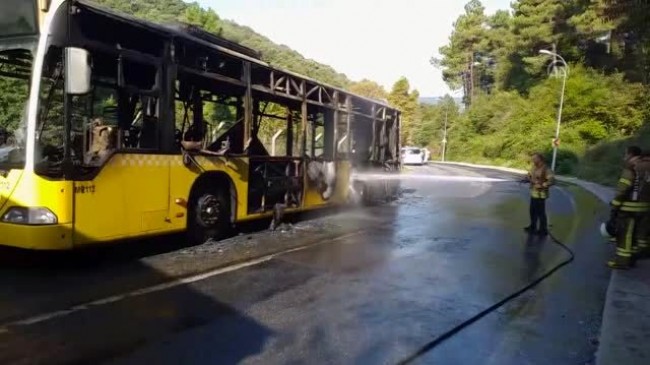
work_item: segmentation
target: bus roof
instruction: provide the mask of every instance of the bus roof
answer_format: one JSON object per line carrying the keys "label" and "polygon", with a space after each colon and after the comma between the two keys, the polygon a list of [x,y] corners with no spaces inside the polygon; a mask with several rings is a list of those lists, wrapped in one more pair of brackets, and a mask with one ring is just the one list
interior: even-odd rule
{"label": "bus roof", "polygon": [[149,21],[130,15],[119,12],[100,5],[90,0],[72,0],[74,3],[79,4],[88,10],[118,20],[127,21],[131,24],[141,27],[159,34],[164,37],[177,38],[181,38],[213,48],[229,55],[243,59],[256,64],[280,71],[298,78],[336,90],[340,92],[368,102],[392,109],[396,110],[383,101],[373,99],[351,93],[341,88],[333,86],[303,75],[287,70],[274,67],[267,62],[261,60],[259,52],[250,48],[241,45],[210,33],[196,27],[188,26],[180,26],[176,24],[165,25]]}

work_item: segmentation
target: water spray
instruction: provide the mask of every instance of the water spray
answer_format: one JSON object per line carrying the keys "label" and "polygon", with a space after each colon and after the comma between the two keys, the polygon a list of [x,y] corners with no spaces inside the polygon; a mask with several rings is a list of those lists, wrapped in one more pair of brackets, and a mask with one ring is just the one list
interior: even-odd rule
{"label": "water spray", "polygon": [[[567,255],[561,262],[555,265],[536,279],[526,284],[522,287],[506,296],[500,300],[447,331],[437,336],[414,352],[397,363],[397,365],[403,365],[410,364],[419,359],[447,340],[453,337],[463,330],[475,323],[486,316],[494,312],[501,307],[524,294],[546,280],[562,268],[572,262],[575,258],[575,254],[570,248],[551,233],[549,236],[550,241],[562,249]],[[453,176],[443,176],[443,179],[449,181],[471,181],[476,177],[461,177],[462,179],[448,179]],[[493,179],[491,181],[515,182],[520,183],[527,183],[527,180]],[[408,175],[411,176],[420,176],[416,175]]]}
{"label": "water spray", "polygon": [[351,178],[357,181],[395,180],[406,181],[422,180],[444,182],[520,182],[518,180],[499,178],[493,178],[481,176],[461,176],[451,175],[407,174],[392,174],[388,173],[384,174],[378,173],[354,173]]}

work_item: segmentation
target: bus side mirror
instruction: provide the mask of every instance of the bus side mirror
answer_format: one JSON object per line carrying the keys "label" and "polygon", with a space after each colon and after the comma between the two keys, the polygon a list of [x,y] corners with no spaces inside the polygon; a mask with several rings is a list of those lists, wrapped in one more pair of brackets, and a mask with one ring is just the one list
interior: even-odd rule
{"label": "bus side mirror", "polygon": [[85,94],[90,92],[91,84],[90,80],[91,78],[90,55],[85,49],[79,48],[69,47],[65,49],[65,73],[66,77],[65,82],[65,90],[67,94],[78,95]]}
{"label": "bus side mirror", "polygon": [[38,2],[40,10],[44,12],[46,12],[49,10],[50,6],[51,0],[39,0]]}

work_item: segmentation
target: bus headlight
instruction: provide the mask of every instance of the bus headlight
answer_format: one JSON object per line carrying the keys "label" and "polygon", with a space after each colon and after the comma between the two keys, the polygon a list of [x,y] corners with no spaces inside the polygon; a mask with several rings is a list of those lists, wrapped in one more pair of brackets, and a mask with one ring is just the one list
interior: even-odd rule
{"label": "bus headlight", "polygon": [[55,224],[59,221],[55,214],[46,208],[40,207],[10,207],[2,217],[2,222],[15,224],[32,225],[50,225]]}

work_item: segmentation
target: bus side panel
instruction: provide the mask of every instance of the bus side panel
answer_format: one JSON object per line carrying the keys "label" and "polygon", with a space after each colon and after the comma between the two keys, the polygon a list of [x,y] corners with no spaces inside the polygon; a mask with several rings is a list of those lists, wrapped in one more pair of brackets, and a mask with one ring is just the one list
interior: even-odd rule
{"label": "bus side panel", "polygon": [[107,163],[93,180],[75,183],[75,244],[79,245],[98,241],[111,240],[169,231],[173,228],[168,219],[169,209],[169,168],[171,157],[167,156],[144,154],[116,154]]}
{"label": "bus side panel", "polygon": [[334,196],[332,199],[333,203],[342,204],[348,201],[349,190],[351,171],[351,165],[350,161],[337,161],[337,168],[336,187]]}
{"label": "bus side panel", "polygon": [[351,169],[351,165],[349,161],[336,161],[336,184],[334,193],[330,199],[326,200],[323,197],[321,193],[318,189],[317,184],[306,179],[307,182],[305,192],[305,208],[311,208],[330,205],[331,204],[335,204],[344,203],[347,199],[349,187],[349,181]]}
{"label": "bus side panel", "polygon": [[[182,230],[186,228],[187,218],[187,205],[191,189],[196,179],[200,174],[197,168],[191,166],[187,167],[183,165],[182,156],[176,156],[171,164],[170,173],[170,216],[172,225],[175,230]],[[239,157],[226,158],[224,157],[208,157],[200,156],[195,159],[206,172],[223,172],[230,178],[235,187],[236,199],[236,214],[235,221],[247,218],[248,167],[248,159]],[[216,188],[230,189],[225,186]]]}
{"label": "bus side panel", "polygon": [[327,204],[327,201],[323,199],[322,195],[317,186],[316,183],[311,181],[307,178],[305,178],[306,183],[305,187],[304,202],[304,208],[308,209],[323,206]]}

